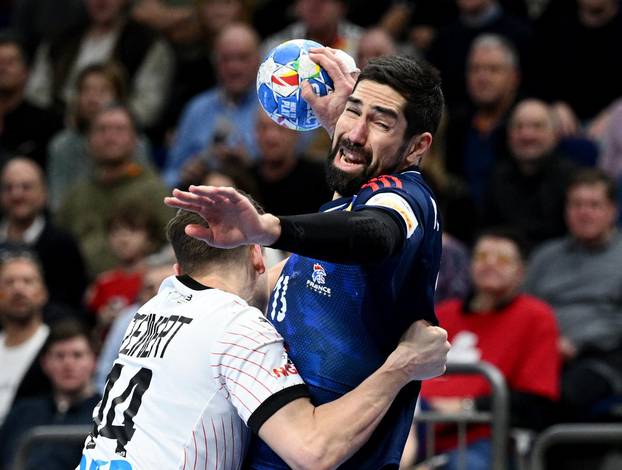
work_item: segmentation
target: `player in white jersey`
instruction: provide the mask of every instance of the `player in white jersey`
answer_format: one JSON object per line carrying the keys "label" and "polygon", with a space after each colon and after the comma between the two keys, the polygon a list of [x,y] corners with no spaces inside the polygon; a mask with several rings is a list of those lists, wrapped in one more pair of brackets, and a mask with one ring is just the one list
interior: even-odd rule
{"label": "player in white jersey", "polygon": [[283,340],[255,305],[265,306],[268,291],[261,249],[256,245],[227,250],[217,249],[186,235],[184,229],[190,223],[204,224],[198,215],[181,211],[168,225],[168,235],[177,256],[176,276],[166,278],[156,296],[141,307],[128,329],[117,359],[109,375],[102,400],[93,412],[94,426],[86,440],[79,470],[236,469],[241,467],[250,432],[257,432],[292,468],[332,468],[345,460],[367,440],[401,387],[411,380],[431,377],[443,373],[448,345],[444,329],[414,325],[383,366],[356,389],[334,402],[316,408],[309,402],[307,390],[295,367],[288,359]]}

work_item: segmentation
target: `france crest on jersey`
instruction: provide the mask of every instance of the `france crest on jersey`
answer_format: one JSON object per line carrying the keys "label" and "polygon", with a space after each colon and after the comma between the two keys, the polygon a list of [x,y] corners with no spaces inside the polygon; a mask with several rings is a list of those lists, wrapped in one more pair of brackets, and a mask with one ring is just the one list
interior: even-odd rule
{"label": "france crest on jersey", "polygon": [[[354,211],[371,209],[387,211],[403,226],[405,241],[402,251],[379,264],[361,265],[338,264],[293,254],[284,267],[270,299],[267,315],[286,342],[289,354],[309,387],[313,403],[317,405],[334,400],[353,389],[378,368],[394,348],[402,334],[414,320],[425,319],[437,325],[434,311],[434,292],[441,254],[441,231],[436,203],[431,192],[418,171],[413,170],[372,179],[353,197],[337,199],[323,206],[322,211],[350,210]],[[403,447],[409,431],[420,384],[415,381],[401,391],[384,419],[365,446],[346,463],[342,468],[375,469],[399,463]],[[288,468],[264,443],[257,439],[249,454],[248,461],[252,469]]]}

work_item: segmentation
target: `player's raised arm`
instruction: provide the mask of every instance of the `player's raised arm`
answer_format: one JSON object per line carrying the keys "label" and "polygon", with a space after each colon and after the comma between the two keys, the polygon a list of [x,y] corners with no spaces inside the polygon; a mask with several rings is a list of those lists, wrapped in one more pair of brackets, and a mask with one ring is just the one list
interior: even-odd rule
{"label": "player's raised arm", "polygon": [[189,191],[173,190],[172,197],[165,198],[164,202],[169,206],[187,210],[201,216],[207,223],[209,227],[193,224],[186,226],[186,234],[203,241],[210,245],[219,248],[232,248],[242,245],[257,244],[268,246],[275,242],[280,236],[280,223],[277,217],[270,214],[260,214],[249,199],[232,188],[224,187],[200,186],[190,186]]}
{"label": "player's raised arm", "polygon": [[445,330],[432,326],[421,320],[411,326],[396,349],[379,369],[355,389],[337,400],[317,407],[313,406],[308,399],[298,399],[283,407],[264,422],[259,429],[259,436],[293,468],[316,469],[334,468],[344,462],[366,442],[388,409],[400,389],[410,381],[430,378],[444,373],[449,344]]}
{"label": "player's raised arm", "polygon": [[301,92],[304,99],[309,103],[322,126],[332,138],[337,120],[345,108],[346,102],[352,91],[356,82],[355,76],[359,71],[355,65],[346,63],[347,57],[345,60],[341,51],[326,47],[310,49],[310,58],[322,67],[326,71],[333,81],[334,87],[334,92],[325,96],[317,96],[308,82],[303,82]]}
{"label": "player's raised arm", "polygon": [[407,232],[400,221],[387,212],[372,208],[353,212],[339,211],[296,216],[278,217],[271,214],[259,214],[247,198],[232,188],[201,186],[191,186],[188,191],[173,190],[173,196],[165,199],[167,205],[195,212],[207,221],[209,228],[190,224],[186,229],[186,233],[215,247],[228,248],[255,243],[329,261],[350,264],[366,264],[380,262],[393,254],[402,247]]}

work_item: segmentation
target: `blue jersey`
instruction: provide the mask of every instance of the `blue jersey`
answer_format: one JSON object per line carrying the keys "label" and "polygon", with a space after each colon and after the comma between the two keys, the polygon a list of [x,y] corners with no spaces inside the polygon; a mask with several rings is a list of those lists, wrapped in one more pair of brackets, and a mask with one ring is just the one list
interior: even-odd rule
{"label": "blue jersey", "polygon": [[[397,174],[375,178],[362,187],[357,195],[332,201],[322,207],[322,211],[347,210],[357,211],[372,207],[389,212],[402,225],[406,239],[401,251],[379,264],[361,265],[338,264],[292,254],[284,267],[268,304],[268,316],[285,340],[290,356],[309,387],[312,401],[316,405],[335,400],[354,388],[381,366],[398,342],[403,333],[414,320],[425,319],[437,325],[433,300],[441,253],[441,233],[436,204],[432,194],[418,171],[407,171]],[[391,408],[366,445],[341,467],[356,469],[377,469],[398,464],[411,424],[420,383],[414,381],[401,391]],[[289,468],[261,439],[255,439],[247,458],[250,468],[259,469]]]}

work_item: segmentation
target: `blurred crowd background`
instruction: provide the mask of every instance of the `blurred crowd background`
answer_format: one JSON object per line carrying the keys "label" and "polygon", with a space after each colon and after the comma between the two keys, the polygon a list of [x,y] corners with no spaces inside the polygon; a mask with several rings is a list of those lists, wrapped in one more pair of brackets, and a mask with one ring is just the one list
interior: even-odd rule
{"label": "blurred crowd background", "polygon": [[[438,316],[453,342],[451,361],[489,361],[503,372],[511,392],[512,425],[539,431],[556,422],[619,420],[622,398],[622,240],[618,207],[622,197],[622,11],[617,0],[35,0],[1,0],[0,11],[0,468],[9,469],[20,436],[37,424],[88,423],[128,323],[139,305],[155,293],[174,262],[162,231],[172,212],[161,202],[173,187],[203,184],[235,186],[253,195],[268,211],[280,215],[314,212],[332,196],[324,181],[324,165],[330,141],[322,130],[300,134],[278,126],[259,110],[255,89],[256,72],[263,56],[279,42],[305,37],[350,53],[361,69],[374,56],[400,53],[425,58],[440,70],[446,101],[445,119],[421,170],[436,194],[443,220],[444,250],[437,291]],[[490,408],[489,390],[482,380],[451,377],[429,382],[423,389],[424,405],[445,412]],[[40,446],[31,458],[31,468],[74,468],[79,449]],[[488,430],[473,426],[467,439],[474,456],[487,454]],[[455,429],[437,429],[441,451],[455,447]]]}

